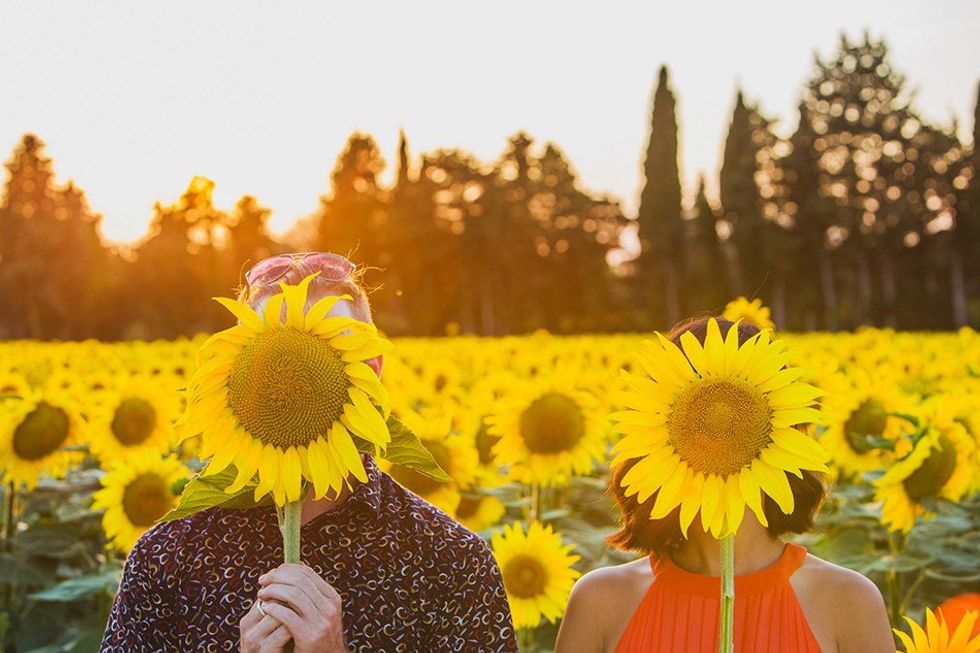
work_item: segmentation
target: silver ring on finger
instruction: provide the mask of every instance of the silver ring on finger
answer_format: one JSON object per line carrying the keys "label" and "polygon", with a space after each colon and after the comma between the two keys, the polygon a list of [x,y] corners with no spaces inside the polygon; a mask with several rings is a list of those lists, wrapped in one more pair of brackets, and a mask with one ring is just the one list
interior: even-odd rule
{"label": "silver ring on finger", "polygon": [[259,600],[258,598],[256,606],[258,611],[263,617],[268,616],[263,607],[263,602],[260,598]]}

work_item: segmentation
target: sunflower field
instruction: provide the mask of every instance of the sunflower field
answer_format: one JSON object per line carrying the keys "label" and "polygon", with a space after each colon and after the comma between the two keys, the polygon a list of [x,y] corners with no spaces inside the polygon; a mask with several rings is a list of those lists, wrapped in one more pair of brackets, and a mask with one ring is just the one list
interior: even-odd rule
{"label": "sunflower field", "polygon": [[[650,334],[559,337],[543,333],[499,338],[394,339],[395,349],[384,356],[383,384],[393,414],[415,434],[452,481],[440,481],[398,464],[382,462],[382,468],[403,485],[488,540],[501,567],[522,651],[550,651],[571,588],[577,578],[593,568],[627,561],[631,557],[607,547],[604,538],[616,529],[617,512],[607,488],[612,447],[620,437],[616,417],[623,413],[623,381],[639,364],[633,355]],[[12,341],[0,343],[0,464],[3,486],[2,550],[0,554],[0,644],[15,653],[97,650],[126,555],[140,536],[176,505],[181,491],[209,454],[195,438],[179,443],[174,425],[184,410],[184,391],[196,368],[204,336],[173,341],[109,343]],[[865,328],[853,333],[780,334],[809,383],[822,388],[821,409],[828,419],[814,431],[830,455],[829,492],[814,532],[794,538],[815,554],[869,576],[881,588],[894,626],[908,633],[935,620],[930,611],[941,605],[975,607],[980,565],[980,334],[967,328],[954,333],[914,333]]]}

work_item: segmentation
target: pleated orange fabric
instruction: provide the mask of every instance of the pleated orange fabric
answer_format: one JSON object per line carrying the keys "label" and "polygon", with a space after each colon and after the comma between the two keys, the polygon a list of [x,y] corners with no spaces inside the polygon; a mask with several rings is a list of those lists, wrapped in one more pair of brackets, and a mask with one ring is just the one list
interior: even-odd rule
{"label": "pleated orange fabric", "polygon": [[[692,573],[677,567],[667,555],[662,559],[650,557],[655,579],[641,601],[617,646],[616,653],[716,653],[718,646],[720,577]],[[802,564],[807,552],[805,547],[788,542],[781,556],[775,563],[758,572],[735,577],[734,640],[736,653],[822,653],[806,621],[788,577]]]}

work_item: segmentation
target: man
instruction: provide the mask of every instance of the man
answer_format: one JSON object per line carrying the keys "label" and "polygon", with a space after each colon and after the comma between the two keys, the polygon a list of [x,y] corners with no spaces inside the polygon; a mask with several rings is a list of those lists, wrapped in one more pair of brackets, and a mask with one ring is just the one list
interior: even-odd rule
{"label": "man", "polygon": [[[305,500],[302,512],[302,560],[305,564],[282,565],[282,541],[272,505],[243,510],[210,509],[148,530],[130,553],[101,648],[102,653],[174,651],[232,651],[274,653],[285,650],[291,641],[293,653],[429,652],[448,651],[514,652],[518,650],[500,572],[485,541],[381,472],[371,457],[362,455],[368,479],[333,499]],[[316,252],[273,257],[259,262],[249,272],[240,298],[260,312],[282,280],[295,284],[312,272],[321,272],[310,286],[308,306],[323,296],[349,294],[355,300],[338,302],[333,313],[372,321],[366,294],[357,282],[353,264],[338,255]],[[370,362],[380,376],[381,357]]]}

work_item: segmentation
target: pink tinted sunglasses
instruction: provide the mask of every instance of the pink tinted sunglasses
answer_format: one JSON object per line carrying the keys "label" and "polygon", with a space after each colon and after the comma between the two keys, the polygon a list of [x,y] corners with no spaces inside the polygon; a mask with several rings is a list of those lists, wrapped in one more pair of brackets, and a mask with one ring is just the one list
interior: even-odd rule
{"label": "pink tinted sunglasses", "polygon": [[245,273],[245,281],[250,286],[265,286],[273,284],[282,279],[299,262],[311,270],[321,272],[318,278],[334,281],[340,281],[349,277],[354,271],[356,267],[354,263],[342,256],[331,252],[303,252],[297,253],[284,254],[264,259],[256,264]]}
{"label": "pink tinted sunglasses", "polygon": [[[295,266],[298,261],[312,271],[320,271],[318,278],[333,281],[341,281],[346,279],[356,270],[356,265],[345,257],[331,252],[303,252],[279,255],[262,260],[249,269],[245,275],[246,283],[251,287],[267,286],[276,283],[289,273]],[[380,355],[365,361],[380,378],[382,363],[382,356]]]}

